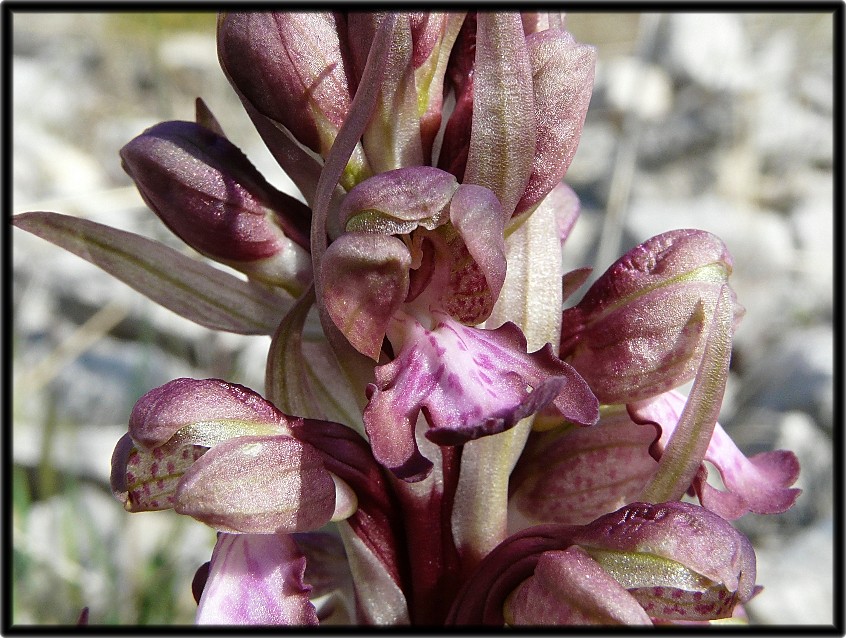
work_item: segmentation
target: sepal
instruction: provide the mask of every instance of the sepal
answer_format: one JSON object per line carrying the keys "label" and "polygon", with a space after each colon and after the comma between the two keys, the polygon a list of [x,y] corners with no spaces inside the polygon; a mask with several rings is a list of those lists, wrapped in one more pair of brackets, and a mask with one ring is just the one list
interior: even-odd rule
{"label": "sepal", "polygon": [[231,534],[221,533],[218,537],[212,556],[207,580],[200,598],[195,621],[198,625],[318,625],[318,620],[314,607],[309,599],[311,587],[303,581],[307,561],[291,536],[282,534]]}

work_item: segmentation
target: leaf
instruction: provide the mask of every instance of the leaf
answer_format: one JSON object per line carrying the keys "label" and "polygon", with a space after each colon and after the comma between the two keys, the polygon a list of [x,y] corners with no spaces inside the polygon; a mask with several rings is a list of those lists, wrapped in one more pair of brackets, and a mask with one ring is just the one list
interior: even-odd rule
{"label": "leaf", "polygon": [[269,401],[288,414],[315,419],[330,419],[345,423],[363,434],[364,428],[361,418],[361,409],[332,351],[322,338],[311,341],[303,334],[309,312],[315,301],[312,287],[297,302],[280,323],[272,339],[267,360],[265,387],[265,393]]}
{"label": "leaf", "polygon": [[13,224],[77,255],[102,269],[171,311],[208,328],[242,334],[270,335],[291,304],[289,300],[190,257],[150,239],[91,221],[51,212],[31,212],[13,216]]}

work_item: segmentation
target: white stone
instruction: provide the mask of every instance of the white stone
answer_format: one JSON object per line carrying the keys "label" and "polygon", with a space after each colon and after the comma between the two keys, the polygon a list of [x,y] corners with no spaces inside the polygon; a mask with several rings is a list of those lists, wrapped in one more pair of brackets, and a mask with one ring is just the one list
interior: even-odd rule
{"label": "white stone", "polygon": [[680,75],[685,76],[706,87],[718,90],[737,90],[747,83],[748,74],[749,46],[740,16],[736,14],[706,13],[676,13],[669,16],[668,41],[668,65]]}
{"label": "white stone", "polygon": [[607,100],[611,106],[625,113],[631,113],[645,120],[655,120],[666,116],[672,107],[673,99],[673,92],[670,78],[663,69],[655,65],[647,64],[635,57],[626,56],[611,59],[606,65],[604,85]]}
{"label": "white stone", "polygon": [[755,549],[758,559],[757,582],[764,585],[764,591],[746,605],[753,621],[769,625],[832,625],[834,621],[833,548],[832,521],[820,521],[809,529],[788,539],[770,537],[770,542]]}

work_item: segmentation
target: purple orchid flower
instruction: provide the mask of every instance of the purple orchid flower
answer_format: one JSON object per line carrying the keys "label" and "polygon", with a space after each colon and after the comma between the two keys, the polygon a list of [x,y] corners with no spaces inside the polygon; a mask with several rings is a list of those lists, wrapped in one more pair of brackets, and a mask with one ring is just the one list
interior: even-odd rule
{"label": "purple orchid flower", "polygon": [[[219,63],[272,154],[301,191],[305,204],[272,188],[228,138],[205,104],[198,100],[196,122],[162,122],[123,147],[122,162],[149,206],[172,231],[200,253],[247,275],[242,279],[139,236],[53,213],[19,214],[14,223],[99,265],[159,303],[209,328],[271,336],[263,394],[219,379],[178,379],[147,392],[137,403],[112,458],[112,490],[129,512],[174,509],[219,531],[211,560],[194,577],[198,624],[646,624],[710,621],[735,615],[757,591],[753,548],[727,521],[746,512],[779,513],[794,503],[798,463],[789,451],[744,458],[717,424],[735,327],[742,312],[728,283],[732,260],[720,239],[697,230],[670,231],[637,246],[601,276],[578,305],[562,312],[563,301],[585,281],[590,269],[562,273],[561,251],[579,215],[578,196],[562,182],[577,147],[593,85],[595,50],[572,39],[560,14],[484,12],[474,13],[222,13],[217,26]],[[704,460],[718,467],[727,491],[708,486]],[[670,391],[693,379],[688,398]],[[680,502],[689,490],[703,507]]]}

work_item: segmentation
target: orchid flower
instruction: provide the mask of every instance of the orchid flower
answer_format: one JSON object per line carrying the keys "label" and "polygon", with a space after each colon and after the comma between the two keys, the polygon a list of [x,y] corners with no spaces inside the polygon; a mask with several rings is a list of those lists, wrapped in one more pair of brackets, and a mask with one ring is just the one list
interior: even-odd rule
{"label": "orchid flower", "polygon": [[[210,562],[198,569],[193,585],[199,624],[641,624],[712,621],[742,614],[742,605],[757,593],[753,547],[726,521],[750,512],[781,513],[796,500],[797,459],[786,450],[745,458],[717,423],[735,330],[742,313],[728,281],[733,266],[727,247],[715,236],[694,229],[666,232],[634,248],[602,275],[577,305],[562,312],[564,300],[588,278],[589,268],[563,273],[561,253],[579,214],[578,196],[562,182],[577,147],[593,85],[595,49],[575,42],[561,15],[530,13],[222,13],[217,28],[219,63],[271,153],[305,200],[275,190],[229,139],[204,102],[198,98],[196,122],[163,122],[144,131],[121,150],[123,166],[160,220],[199,254],[243,273],[237,277],[150,240],[90,222],[43,211],[18,215],[13,223],[91,261],[171,310],[212,329],[271,336],[263,394],[220,379],[177,379],[146,393],[137,403],[112,458],[112,490],[130,513],[171,508],[219,531]],[[726,491],[708,485],[704,460],[719,468]],[[686,492],[699,496],[701,506],[680,501]],[[673,390],[693,380],[688,398]]]}

